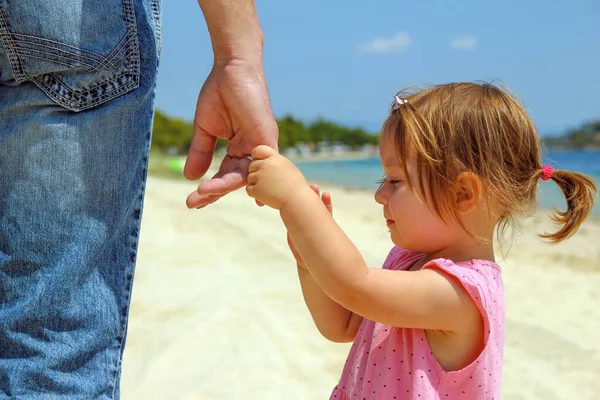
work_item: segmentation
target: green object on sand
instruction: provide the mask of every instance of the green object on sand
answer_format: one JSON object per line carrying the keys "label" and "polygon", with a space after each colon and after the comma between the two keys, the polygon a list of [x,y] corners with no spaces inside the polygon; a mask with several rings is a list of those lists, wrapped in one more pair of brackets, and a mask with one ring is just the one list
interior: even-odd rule
{"label": "green object on sand", "polygon": [[170,158],[168,162],[168,166],[171,171],[176,172],[182,172],[184,167],[184,162],[182,159],[176,158]]}

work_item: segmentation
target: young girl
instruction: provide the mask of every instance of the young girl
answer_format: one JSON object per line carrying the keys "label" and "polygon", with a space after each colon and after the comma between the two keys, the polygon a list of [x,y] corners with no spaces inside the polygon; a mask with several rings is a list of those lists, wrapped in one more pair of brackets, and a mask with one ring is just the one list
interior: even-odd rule
{"label": "young girl", "polygon": [[557,170],[541,164],[539,137],[527,113],[515,99],[491,84],[454,83],[438,86],[403,97],[397,96],[382,130],[380,153],[385,176],[374,198],[383,207],[383,217],[395,245],[380,270],[368,268],[358,251],[331,217],[331,196],[320,198],[317,187],[309,187],[304,177],[292,163],[269,147],[259,146],[253,150],[246,192],[257,200],[278,210],[289,234],[290,244],[298,263],[298,271],[306,304],[319,331],[328,339],[338,342],[354,341],[340,379],[330,399],[499,399],[504,341],[504,294],[500,268],[495,262],[493,243],[495,231],[503,231],[514,217],[532,212],[539,180],[553,180],[565,194],[568,207],[565,212],[557,211],[553,217],[559,226],[557,232],[540,235],[551,242],[560,242],[575,232],[591,210],[597,190],[592,180],[579,173]]}

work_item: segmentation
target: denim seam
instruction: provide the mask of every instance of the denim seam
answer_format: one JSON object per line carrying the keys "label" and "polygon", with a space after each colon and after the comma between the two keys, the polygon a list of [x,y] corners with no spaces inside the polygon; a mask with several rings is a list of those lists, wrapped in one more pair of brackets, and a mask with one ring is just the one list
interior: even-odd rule
{"label": "denim seam", "polygon": [[[21,40],[17,40],[16,43],[19,49],[26,50],[36,51],[54,55],[59,55],[51,51],[51,50],[65,54],[60,56],[74,61],[78,61],[81,59],[89,60],[89,65],[94,66],[100,66],[108,60],[100,56],[100,59],[95,58],[84,54],[78,54],[74,51],[66,50],[58,46],[51,46],[46,44],[36,43],[31,41]],[[113,67],[117,67],[114,64]]]}
{"label": "denim seam", "polygon": [[[115,68],[127,57],[127,52],[131,46],[132,36],[128,34],[124,36],[119,44],[113,50],[101,64],[103,68],[105,63],[110,64]],[[125,53],[122,51],[125,50]]]}
{"label": "denim seam", "polygon": [[[78,94],[85,94],[109,83],[111,82],[109,81],[100,82],[91,87],[84,90],[76,90],[71,88],[65,83],[57,76],[54,74],[47,74],[49,75],[53,75],[57,83],[61,84],[63,86],[68,88],[71,93]],[[127,75],[131,75],[129,71],[124,71],[114,76],[112,80],[115,80],[122,77],[123,76]],[[66,97],[64,98],[68,100]]]}
{"label": "denim seam", "polygon": [[13,39],[10,33],[8,22],[7,22],[3,12],[0,9],[0,43],[2,43],[7,53],[15,79],[20,83],[24,82],[27,78],[23,70],[21,61],[18,52],[15,51]]}
{"label": "denim seam", "polygon": [[[118,57],[124,48],[129,45],[130,37],[126,34],[108,56],[104,57],[93,52],[78,48],[54,41],[43,39],[28,35],[27,37],[43,40],[50,43],[54,43],[54,46],[46,44],[38,43],[34,40],[13,38],[13,43],[15,43],[15,49],[21,49],[21,54],[24,51],[34,51],[52,55],[56,57],[66,58],[71,61],[87,65],[93,68],[87,71],[99,71],[103,69],[117,68],[121,61],[125,58],[127,54],[122,55]],[[45,51],[39,48],[43,47],[60,52],[66,55],[60,55],[49,51]],[[71,66],[73,65],[63,63],[53,58],[48,58],[47,61],[52,62],[56,62],[64,65]],[[87,54],[79,54],[74,51],[68,50],[66,48],[73,48]],[[90,63],[81,60],[90,60]],[[96,58],[90,56],[93,54]],[[23,35],[15,35],[18,36],[25,36]]]}
{"label": "denim seam", "polygon": [[[40,46],[68,54],[64,57],[76,62],[84,63],[81,58],[87,59],[93,62],[94,70],[99,71],[102,69],[117,68],[121,61],[126,57],[126,53],[120,56],[122,50],[127,48],[131,39],[128,31],[111,52],[110,54],[105,57],[94,52],[72,46],[59,42],[30,35],[13,34],[13,36],[27,37],[24,39],[13,38],[16,44],[15,48],[25,49],[19,45],[29,45],[38,47]],[[55,44],[53,46],[46,44],[37,43],[36,40],[42,41]],[[87,54],[79,54],[75,51],[67,50],[68,47]],[[27,50],[43,52],[43,50],[35,49],[31,49],[27,47]],[[45,53],[62,57],[50,52]],[[55,61],[53,58],[47,61]],[[86,64],[91,66],[91,64]]]}
{"label": "denim seam", "polygon": [[[29,57],[51,62],[56,63],[67,66],[72,67],[76,64],[82,65],[87,72],[99,71],[99,68],[96,67],[84,62],[63,56],[48,52],[40,50],[29,49],[17,46],[15,48],[22,49],[21,53]],[[61,61],[57,60],[59,59],[54,58],[57,57],[63,58],[71,62]],[[37,55],[29,54],[29,52],[34,52],[41,53],[41,55]],[[44,54],[50,54],[54,57],[43,57]]]}
{"label": "denim seam", "polygon": [[106,56],[100,64],[101,68],[106,68],[104,64],[110,64],[113,68],[117,68],[117,64],[115,62],[119,63],[126,57],[126,53],[121,57],[117,57],[123,49],[127,49],[130,43],[130,36],[128,31],[119,42],[111,52],[111,53]]}
{"label": "denim seam", "polygon": [[[39,78],[34,78],[33,81],[51,98],[66,106],[70,109],[77,112],[100,104],[107,100],[118,97],[122,94],[132,89],[136,88],[139,84],[139,80],[137,76],[124,73],[119,76],[115,77],[109,81],[103,82],[97,86],[105,86],[110,84],[118,78],[122,76],[128,76],[132,79],[115,91],[96,97],[92,100],[82,105],[78,102],[58,93],[51,88],[51,85]],[[57,81],[61,81],[53,74],[48,74],[48,80],[56,82]],[[86,91],[76,93],[86,93],[94,90],[86,90]]]}
{"label": "denim seam", "polygon": [[[57,48],[55,49],[68,48],[75,50],[69,52],[74,53],[77,51],[83,53],[87,53],[90,57],[94,56],[100,60],[106,59],[102,55],[86,49],[80,48],[64,43],[53,40],[40,37],[33,35],[28,35],[16,33],[10,33],[11,36],[13,36],[15,41],[25,43],[29,43],[46,47]],[[55,46],[41,44],[36,41],[42,42],[46,42],[54,44]],[[62,50],[68,52],[70,50]]]}
{"label": "denim seam", "polygon": [[[147,155],[142,158],[141,174],[141,185],[138,194],[138,200],[132,211],[131,220],[133,224],[130,236],[131,242],[129,247],[130,255],[130,262],[126,277],[127,281],[123,295],[123,299],[126,303],[121,312],[122,317],[119,334],[116,339],[118,344],[118,352],[119,356],[113,379],[112,398],[115,399],[119,369],[122,367],[122,354],[126,338],[126,333],[130,304],[133,281],[133,277],[137,256],[139,241],[140,229],[145,189],[146,185],[148,156]],[[151,132],[147,135],[146,146],[146,155],[149,151],[151,136]]]}
{"label": "denim seam", "polygon": [[151,10],[154,22],[156,39],[157,49],[157,57],[160,61],[161,52],[162,48],[162,27],[160,15],[160,0],[151,0]]}
{"label": "denim seam", "polygon": [[[128,35],[133,35],[133,53],[132,57],[134,64],[133,68],[136,69],[137,74],[133,77],[136,84],[139,82],[139,65],[140,61],[139,50],[139,46],[137,38],[136,26],[135,11],[131,0],[123,0],[124,10],[124,18],[128,27]],[[124,344],[128,318],[128,314],[132,281],[128,280],[125,294],[127,303],[125,315],[122,315],[121,322],[121,331],[119,335],[118,346],[118,352],[119,356],[117,362],[116,368],[113,374],[113,379],[112,398],[115,398],[117,387],[117,381],[119,374],[120,365],[122,362],[122,353]],[[134,208],[133,213],[134,223],[137,224],[137,236],[139,241],[139,233],[140,223],[136,219],[136,208],[143,208],[143,199],[145,187],[145,178],[147,166],[147,158],[144,158],[144,165],[142,165],[142,173],[143,177],[139,193],[138,202],[138,207]],[[134,240],[132,252],[137,255],[137,244],[139,243]],[[135,265],[135,259],[130,261],[130,270],[132,275]],[[148,149],[150,139],[147,139],[146,148]]]}

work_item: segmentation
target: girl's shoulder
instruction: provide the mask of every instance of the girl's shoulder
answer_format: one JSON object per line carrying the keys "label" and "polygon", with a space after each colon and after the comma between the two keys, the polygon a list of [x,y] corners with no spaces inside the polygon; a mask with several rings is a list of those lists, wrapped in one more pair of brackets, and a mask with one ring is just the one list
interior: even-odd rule
{"label": "girl's shoulder", "polygon": [[494,313],[493,320],[504,315],[504,290],[500,267],[493,261],[475,259],[468,261],[456,262],[446,259],[435,259],[425,264],[421,269],[431,269],[440,271],[452,277],[462,285],[481,312],[485,320],[493,316],[489,315]]}
{"label": "girl's shoulder", "polygon": [[[440,258],[429,261],[426,265],[430,267],[436,266],[442,269],[467,269],[476,272],[492,270],[500,274],[501,270],[499,265],[492,261],[487,260],[475,259],[467,261],[457,262],[447,259]],[[402,270],[408,268],[418,260],[424,257],[425,254],[415,252],[395,246],[394,246],[388,254],[384,262],[383,269]]]}
{"label": "girl's shoulder", "polygon": [[383,264],[383,269],[398,270],[406,270],[417,261],[422,258],[425,254],[413,252],[409,250],[403,249],[395,245],[390,251]]}
{"label": "girl's shoulder", "polygon": [[[436,269],[458,280],[476,302],[479,303],[488,299],[503,297],[503,285],[500,266],[494,262],[486,260],[475,259],[468,261],[457,262],[447,259],[439,258],[428,262],[420,269]],[[414,263],[425,256],[423,253],[418,253],[394,246],[389,253],[382,268],[387,269],[400,271],[409,269]],[[488,307],[492,304],[484,304]],[[493,300],[489,303],[496,303]]]}

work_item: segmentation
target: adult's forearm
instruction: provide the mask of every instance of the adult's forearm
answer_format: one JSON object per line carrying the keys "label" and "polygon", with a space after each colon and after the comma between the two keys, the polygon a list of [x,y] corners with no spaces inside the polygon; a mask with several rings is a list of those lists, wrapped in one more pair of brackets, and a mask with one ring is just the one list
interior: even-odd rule
{"label": "adult's forearm", "polygon": [[238,59],[262,61],[263,36],[257,14],[254,0],[198,0],[206,21],[211,39],[216,61],[227,61],[233,59]]}

